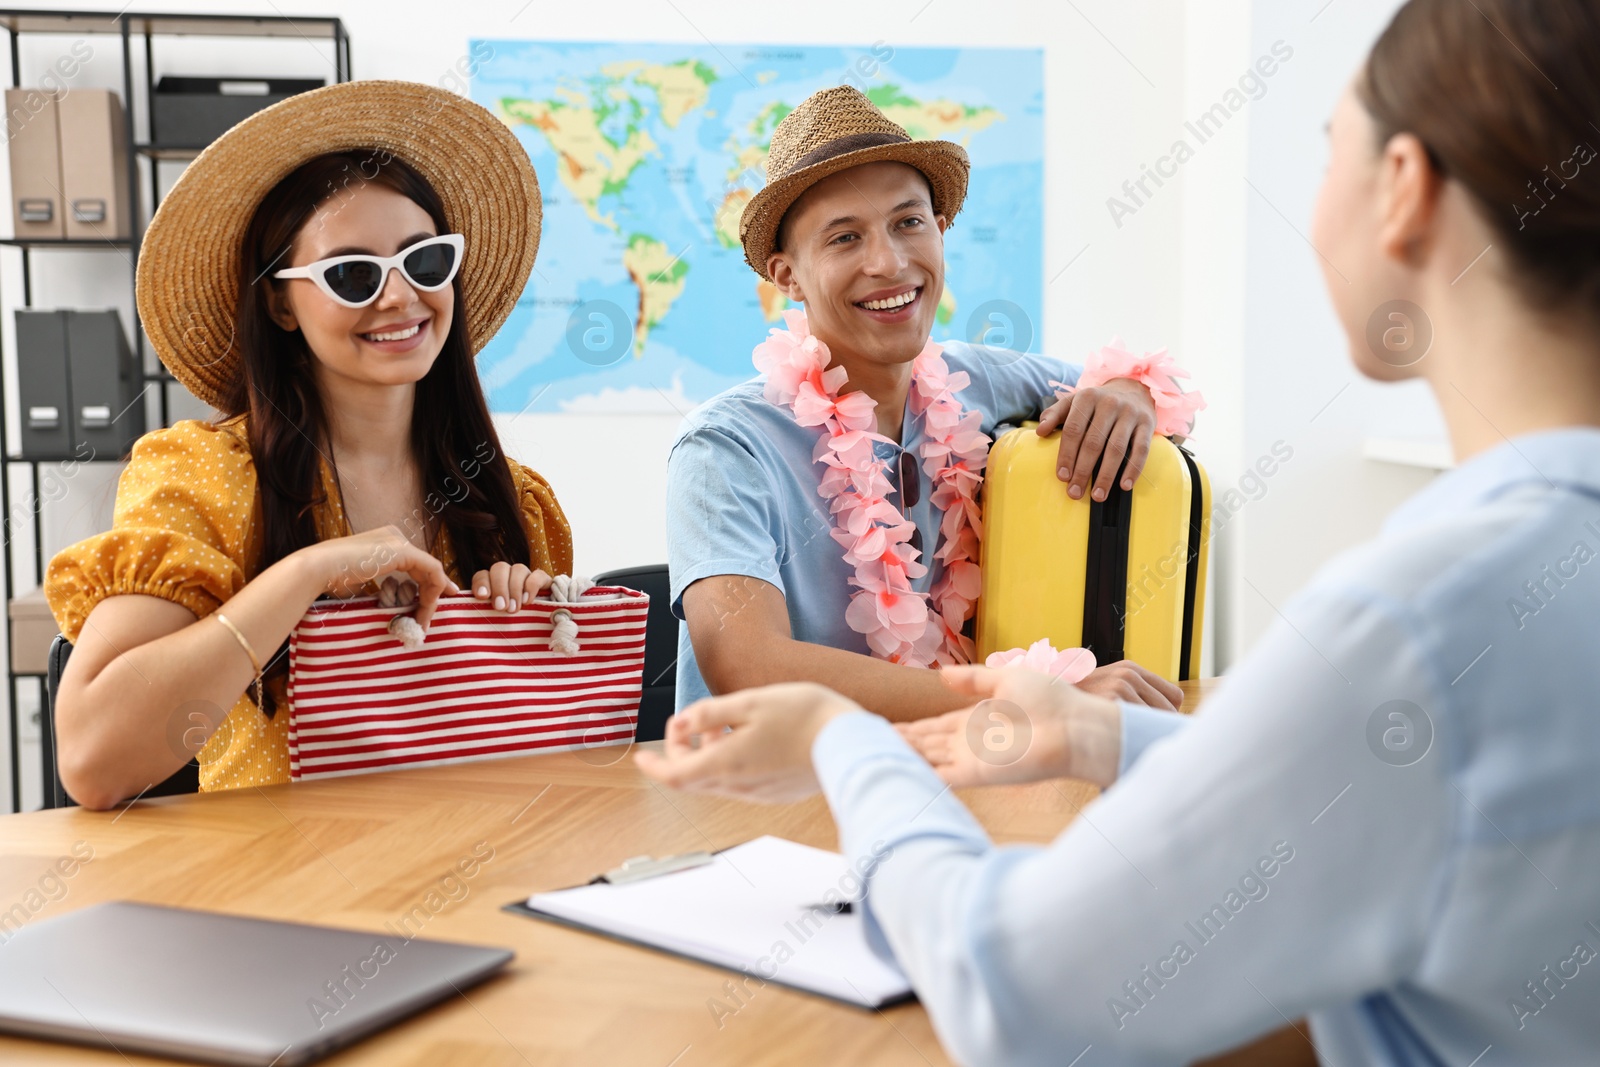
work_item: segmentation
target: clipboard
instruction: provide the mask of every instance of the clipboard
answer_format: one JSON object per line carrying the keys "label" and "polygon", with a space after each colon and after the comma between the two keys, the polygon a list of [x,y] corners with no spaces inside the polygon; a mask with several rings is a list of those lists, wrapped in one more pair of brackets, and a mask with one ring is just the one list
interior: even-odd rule
{"label": "clipboard", "polygon": [[860,879],[839,854],[765,835],[719,852],[630,862],[580,886],[543,893],[505,905],[504,910],[747,976],[747,989],[770,983],[863,1009],[881,1009],[915,998],[909,979],[894,961],[879,955],[868,944],[863,914],[844,902],[859,893]]}

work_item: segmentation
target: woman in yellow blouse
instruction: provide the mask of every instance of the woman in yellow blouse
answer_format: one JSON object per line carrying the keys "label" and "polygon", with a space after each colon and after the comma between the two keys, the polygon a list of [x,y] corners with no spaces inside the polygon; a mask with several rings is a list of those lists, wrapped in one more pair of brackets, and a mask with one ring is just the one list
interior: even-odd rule
{"label": "woman in yellow blouse", "polygon": [[472,359],[514,306],[532,266],[541,222],[538,187],[527,155],[509,131],[483,108],[442,90],[409,83],[370,81],[338,85],[292,98],[237,125],[191,164],[159,209],[142,243],[136,281],[140,319],[167,368],[222,417],[148,433],[135,446],[119,485],[113,529],[61,552],[49,565],[45,590],[61,630],[76,646],[60,684],[56,713],[60,774],[69,793],[87,808],[106,808],[161,781],[198,754],[203,790],[287,782],[286,638],[314,599],[373,591],[417,600],[417,621],[426,628],[438,598],[470,578],[474,595],[512,613],[572,566],[570,529],[546,481],[503,455]]}

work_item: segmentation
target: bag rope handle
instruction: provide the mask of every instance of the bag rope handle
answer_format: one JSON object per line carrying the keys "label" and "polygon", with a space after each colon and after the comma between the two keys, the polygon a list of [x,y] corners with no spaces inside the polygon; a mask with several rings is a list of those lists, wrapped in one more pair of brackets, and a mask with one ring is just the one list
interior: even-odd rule
{"label": "bag rope handle", "polygon": [[[551,652],[563,656],[572,656],[580,651],[578,624],[571,611],[558,606],[552,613]],[[596,584],[591,578],[580,576],[559,575],[555,577],[544,597],[558,604],[575,605]],[[412,614],[394,616],[388,625],[388,632],[402,643],[403,647],[409,651],[421,648],[425,635]],[[384,596],[380,595],[381,606],[397,606],[392,596],[386,604]]]}
{"label": "bag rope handle", "polygon": [[[551,651],[557,655],[572,656],[580,650],[578,625],[570,610],[558,607],[552,613]],[[559,604],[576,604],[595,584],[592,579],[581,576],[558,575],[554,578],[546,597]]]}

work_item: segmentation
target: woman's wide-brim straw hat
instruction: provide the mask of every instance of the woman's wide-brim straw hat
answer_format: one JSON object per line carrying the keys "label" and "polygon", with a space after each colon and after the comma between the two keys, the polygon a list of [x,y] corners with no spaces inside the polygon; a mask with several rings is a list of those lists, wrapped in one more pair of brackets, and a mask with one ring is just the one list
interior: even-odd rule
{"label": "woman's wide-brim straw hat", "polygon": [[970,164],[966,152],[956,143],[942,140],[912,140],[905,129],[891,120],[860,91],[846,85],[816,92],[782,119],[773,134],[766,166],[767,184],[747,203],[739,226],[746,262],[767,281],[767,260],[776,247],[778,230],[785,213],[806,190],[819,181],[848,168],[879,161],[897,161],[912,166],[925,176],[931,187],[934,213],[953,220],[966,195]]}
{"label": "woman's wide-brim straw hat", "polygon": [[405,81],[365,80],[337,84],[296,95],[248,117],[209,146],[186,168],[153,217],[141,245],[136,281],[137,308],[142,325],[166,368],[199,398],[215,407],[241,369],[241,354],[235,340],[235,312],[240,293],[240,247],[252,216],[267,193],[304,162],[331,152],[376,150],[375,166],[388,154],[408,164],[426,179],[442,200],[449,229],[465,236],[460,282],[468,335],[475,355],[509,317],[532,269],[540,236],[541,202],[536,175],[526,151],[506,125],[482,106],[441,88]]}

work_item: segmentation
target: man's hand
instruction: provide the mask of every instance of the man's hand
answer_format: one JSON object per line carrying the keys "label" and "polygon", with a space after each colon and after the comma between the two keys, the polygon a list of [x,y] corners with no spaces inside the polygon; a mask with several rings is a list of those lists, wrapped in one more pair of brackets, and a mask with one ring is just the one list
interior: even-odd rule
{"label": "man's hand", "polygon": [[1116,663],[1096,668],[1078,684],[1083,690],[1115,700],[1141,704],[1161,711],[1178,711],[1184,698],[1180,687],[1130,660],[1123,660]]}
{"label": "man's hand", "polygon": [[1091,494],[1094,501],[1104,501],[1113,485],[1124,456],[1128,459],[1120,487],[1131,490],[1146,461],[1158,414],[1149,390],[1137,380],[1118,378],[1098,387],[1082,388],[1058,400],[1043,412],[1037,431],[1041,437],[1062,430],[1058,461],[1058,478],[1068,483],[1068,493],[1074,500],[1082,497],[1098,459],[1101,467]]}
{"label": "man's hand", "polygon": [[957,787],[1034,781],[1056,777],[1078,777],[1104,787],[1115,778],[1121,750],[1121,714],[1116,704],[1045,674],[1020,668],[951,667],[940,672],[948,686],[977,700],[971,707],[928,719],[899,724],[895,727],[947,783]]}
{"label": "man's hand", "polygon": [[860,709],[855,703],[818,684],[788,683],[744,690],[730,695],[698,701],[667,721],[664,755],[646,750],[635,752],[635,762],[647,777],[677,789],[718,794],[769,803],[784,803],[804,799],[820,788],[811,761],[811,747],[824,725],[839,714]]}

